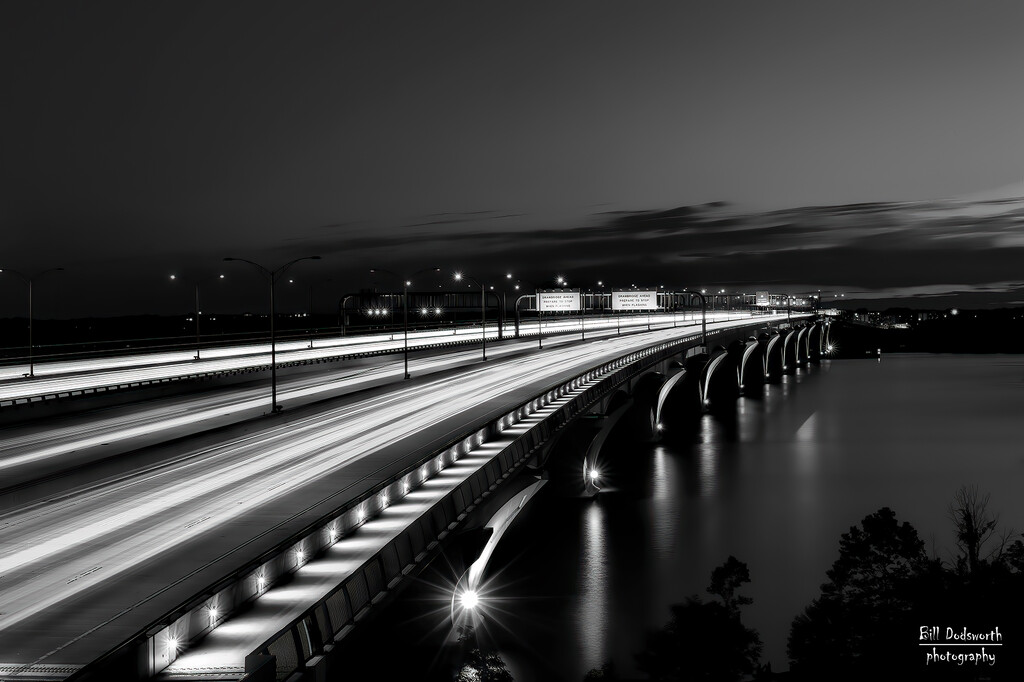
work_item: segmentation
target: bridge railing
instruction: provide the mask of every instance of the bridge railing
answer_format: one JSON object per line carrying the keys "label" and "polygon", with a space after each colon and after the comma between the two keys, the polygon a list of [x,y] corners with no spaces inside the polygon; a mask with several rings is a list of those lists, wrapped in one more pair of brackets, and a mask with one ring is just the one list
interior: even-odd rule
{"label": "bridge railing", "polygon": [[[245,658],[250,671],[274,658],[275,675],[279,680],[304,667],[342,638],[407,574],[416,569],[484,498],[526,463],[541,445],[622,383],[700,339],[700,333],[692,333],[614,358],[569,380],[552,385],[536,397],[511,409],[497,409],[481,420],[482,426],[470,429],[409,466],[388,465],[364,477],[365,491],[207,588],[181,606],[153,621],[144,631],[70,677],[68,681],[109,679],[111,673],[151,678],[174,662],[185,645],[196,642],[241,608],[259,598],[281,580],[350,535],[394,503],[481,446],[502,436],[507,429],[530,419],[531,427],[514,438],[306,611],[275,632]],[[708,330],[709,339],[719,335],[723,330]],[[732,334],[749,326],[726,330]],[[548,414],[535,416],[554,405]]]}

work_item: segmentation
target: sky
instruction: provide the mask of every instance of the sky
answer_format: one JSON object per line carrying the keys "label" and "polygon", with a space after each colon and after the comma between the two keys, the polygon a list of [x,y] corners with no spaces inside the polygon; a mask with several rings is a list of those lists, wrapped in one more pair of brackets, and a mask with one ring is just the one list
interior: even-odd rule
{"label": "sky", "polygon": [[[528,282],[551,283],[557,274],[584,288],[595,283],[849,292],[850,300],[923,307],[1024,305],[1024,204],[990,199],[1024,195],[1023,3],[922,2],[511,3],[7,2],[0,4],[0,150],[0,267],[31,273],[62,266],[36,283],[36,314],[41,317],[184,312],[192,303],[185,281],[228,273],[205,298],[222,313],[263,309],[266,298],[254,273],[221,259],[235,255],[275,266],[299,256],[320,255],[323,260],[295,266],[294,277],[316,285],[317,303],[329,311],[340,293],[387,282],[368,274],[372,267],[408,272],[435,265],[495,282],[508,271]],[[0,317],[25,314],[24,284],[0,272]],[[282,293],[282,305],[304,309],[306,293]]]}

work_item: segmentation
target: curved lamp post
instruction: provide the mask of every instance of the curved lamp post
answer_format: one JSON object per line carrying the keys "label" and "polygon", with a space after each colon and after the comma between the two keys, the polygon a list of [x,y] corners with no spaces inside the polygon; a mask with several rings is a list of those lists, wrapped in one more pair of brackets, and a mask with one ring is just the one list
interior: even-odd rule
{"label": "curved lamp post", "polygon": [[704,293],[700,291],[687,290],[683,289],[680,293],[695,295],[699,297],[701,301],[702,327],[702,345],[704,349],[707,353],[706,331],[706,299]]}
{"label": "curved lamp post", "polygon": [[279,412],[283,409],[277,402],[276,369],[275,307],[275,284],[292,265],[303,260],[320,260],[321,256],[308,256],[295,259],[273,270],[247,259],[227,257],[223,261],[238,261],[250,264],[268,276],[270,281],[270,319],[272,390],[271,414]]}
{"label": "curved lamp post", "polygon": [[481,313],[482,335],[482,360],[486,362],[486,291],[484,285],[477,280],[458,271],[454,276],[455,281],[461,281],[464,279],[468,280],[480,287],[481,295]]}
{"label": "curved lamp post", "polygon": [[[517,291],[520,284],[524,284],[528,285],[534,289],[534,296],[537,308],[538,330],[538,349],[543,349],[542,340],[543,342],[542,323],[542,314],[540,308],[540,302],[538,288],[531,282],[517,278],[516,285]],[[528,295],[525,294],[516,299],[515,310],[517,318],[517,337],[518,335],[518,327],[519,301]]]}
{"label": "curved lamp post", "polygon": [[[404,363],[404,378],[407,380],[411,378],[409,370],[408,345],[408,288],[411,283],[411,279],[417,275],[428,272],[440,272],[440,268],[435,267],[418,270],[408,277],[401,277],[403,283],[403,311],[404,343],[403,349]],[[390,270],[379,268],[372,268],[369,273],[382,273],[389,274],[395,277],[400,277],[398,274]]]}
{"label": "curved lamp post", "polygon": [[[200,342],[200,296],[199,283],[215,279],[221,280],[225,278],[225,275],[221,274],[193,281],[194,287],[195,323],[195,360],[201,360],[200,351],[201,347]],[[169,278],[174,281],[179,279],[176,274],[171,274]]]}
{"label": "curved lamp post", "polygon": [[0,268],[0,273],[4,273],[11,274],[23,280],[28,285],[28,347],[29,373],[24,376],[34,378],[34,355],[33,326],[33,281],[50,272],[63,271],[63,267],[58,267],[42,271],[32,276],[27,275],[15,270]]}

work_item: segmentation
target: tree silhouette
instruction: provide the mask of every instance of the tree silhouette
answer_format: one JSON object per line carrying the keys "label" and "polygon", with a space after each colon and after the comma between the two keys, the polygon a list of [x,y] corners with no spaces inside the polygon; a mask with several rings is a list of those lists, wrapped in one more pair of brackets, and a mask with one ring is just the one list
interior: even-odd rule
{"label": "tree silhouette", "polygon": [[485,653],[478,649],[474,649],[468,653],[466,664],[460,669],[455,682],[513,682],[513,677],[498,653]]}
{"label": "tree silhouette", "polygon": [[980,496],[976,486],[961,486],[955,494],[949,509],[949,516],[955,527],[957,547],[960,552],[955,561],[955,567],[958,573],[964,576],[973,576],[992,563],[999,563],[1013,533],[1012,529],[1002,534],[997,545],[982,556],[985,545],[995,536],[998,524],[998,516],[988,510],[990,495]]}
{"label": "tree silhouette", "polygon": [[646,650],[636,655],[637,667],[655,680],[701,680],[732,682],[757,671],[762,645],[757,632],[744,626],[740,620],[739,606],[751,603],[751,599],[735,594],[738,588],[749,581],[749,572],[746,565],[730,556],[726,563],[712,571],[712,581],[707,591],[720,597],[722,601],[704,602],[696,595],[670,607],[672,618],[662,630],[648,634]]}
{"label": "tree silhouette", "polygon": [[939,563],[928,558],[916,530],[908,523],[898,523],[892,509],[882,508],[841,536],[839,557],[827,573],[829,581],[821,586],[821,594],[793,622],[788,643],[788,650],[794,675],[808,679],[852,679],[878,673],[880,663],[884,662],[889,673],[917,670],[918,656],[913,646],[907,646],[908,638],[921,617],[919,607],[943,588]]}
{"label": "tree silhouette", "polygon": [[711,578],[711,583],[707,589],[708,592],[721,598],[725,607],[732,612],[738,613],[741,606],[752,604],[752,598],[737,595],[736,592],[742,584],[750,582],[749,571],[745,563],[739,561],[733,556],[729,556],[726,562],[712,571]]}

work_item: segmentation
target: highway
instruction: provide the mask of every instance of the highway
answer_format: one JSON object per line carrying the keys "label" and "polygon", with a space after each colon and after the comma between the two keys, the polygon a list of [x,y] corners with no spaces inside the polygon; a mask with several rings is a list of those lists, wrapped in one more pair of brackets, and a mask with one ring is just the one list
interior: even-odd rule
{"label": "highway", "polygon": [[[270,363],[270,344],[265,343],[203,350],[201,360],[195,360],[191,350],[36,363],[34,378],[26,378],[27,365],[0,366],[0,404],[45,395],[53,395],[142,382],[155,382],[185,376],[234,372],[256,367],[268,367]],[[363,354],[401,351],[405,342],[401,329],[386,334],[318,339],[310,349],[308,340],[276,343],[277,363],[307,362]],[[629,330],[694,322],[695,313],[677,313],[625,316],[618,322],[615,317],[586,319],[586,330],[623,328]],[[433,347],[454,341],[470,342],[481,337],[479,325],[450,329],[409,332],[409,350]],[[543,323],[544,337],[581,330],[580,320],[563,320]],[[537,334],[537,322],[520,324],[521,335]],[[708,313],[708,322],[729,318],[729,313]],[[497,340],[497,325],[488,325],[487,340]],[[505,324],[504,335],[507,339],[514,334],[514,326]],[[730,317],[737,318],[741,313],[733,312]]]}
{"label": "highway", "polygon": [[[230,386],[198,395],[182,395],[80,416],[0,429],[0,510],[24,502],[24,496],[2,495],[5,491],[112,456],[257,417],[269,411],[267,383],[263,380],[240,387]],[[387,356],[373,359],[368,366],[342,367],[335,371],[280,378],[278,402],[288,409],[402,380],[405,373],[401,359]],[[473,348],[430,357],[415,358],[416,377],[447,371],[480,360],[480,349]],[[505,341],[488,349],[491,360],[536,350],[535,340]],[[578,342],[576,335],[562,335],[547,340],[548,348]],[[593,331],[594,339],[615,334],[614,330]],[[61,483],[47,485],[50,490]]]}
{"label": "highway", "polygon": [[[316,517],[369,487],[383,468],[419,457],[470,427],[493,409],[521,404],[549,385],[619,355],[665,340],[695,333],[693,326],[556,345],[528,353],[495,348],[494,360],[452,371],[445,358],[420,360],[423,369],[437,361],[436,375],[426,374],[388,388],[298,408],[220,435],[221,442],[194,444],[188,439],[175,441],[161,460],[134,465],[122,457],[123,470],[104,479],[73,487],[0,515],[0,666],[22,664],[79,666],[100,655],[218,578],[280,542]],[[210,398],[208,403],[180,402],[163,414],[142,411],[137,420],[106,423],[101,439],[133,438],[132,429],[161,430],[190,411],[210,413],[230,408],[236,398]],[[59,432],[3,450],[5,463],[34,451],[41,462],[60,453],[41,454],[45,448],[85,448],[96,432]],[[376,372],[395,372],[394,363],[342,381],[361,382]],[[318,390],[313,380],[292,385],[295,392]],[[708,330],[733,326],[740,322],[714,322]],[[784,317],[757,317],[758,322],[778,321]]]}

